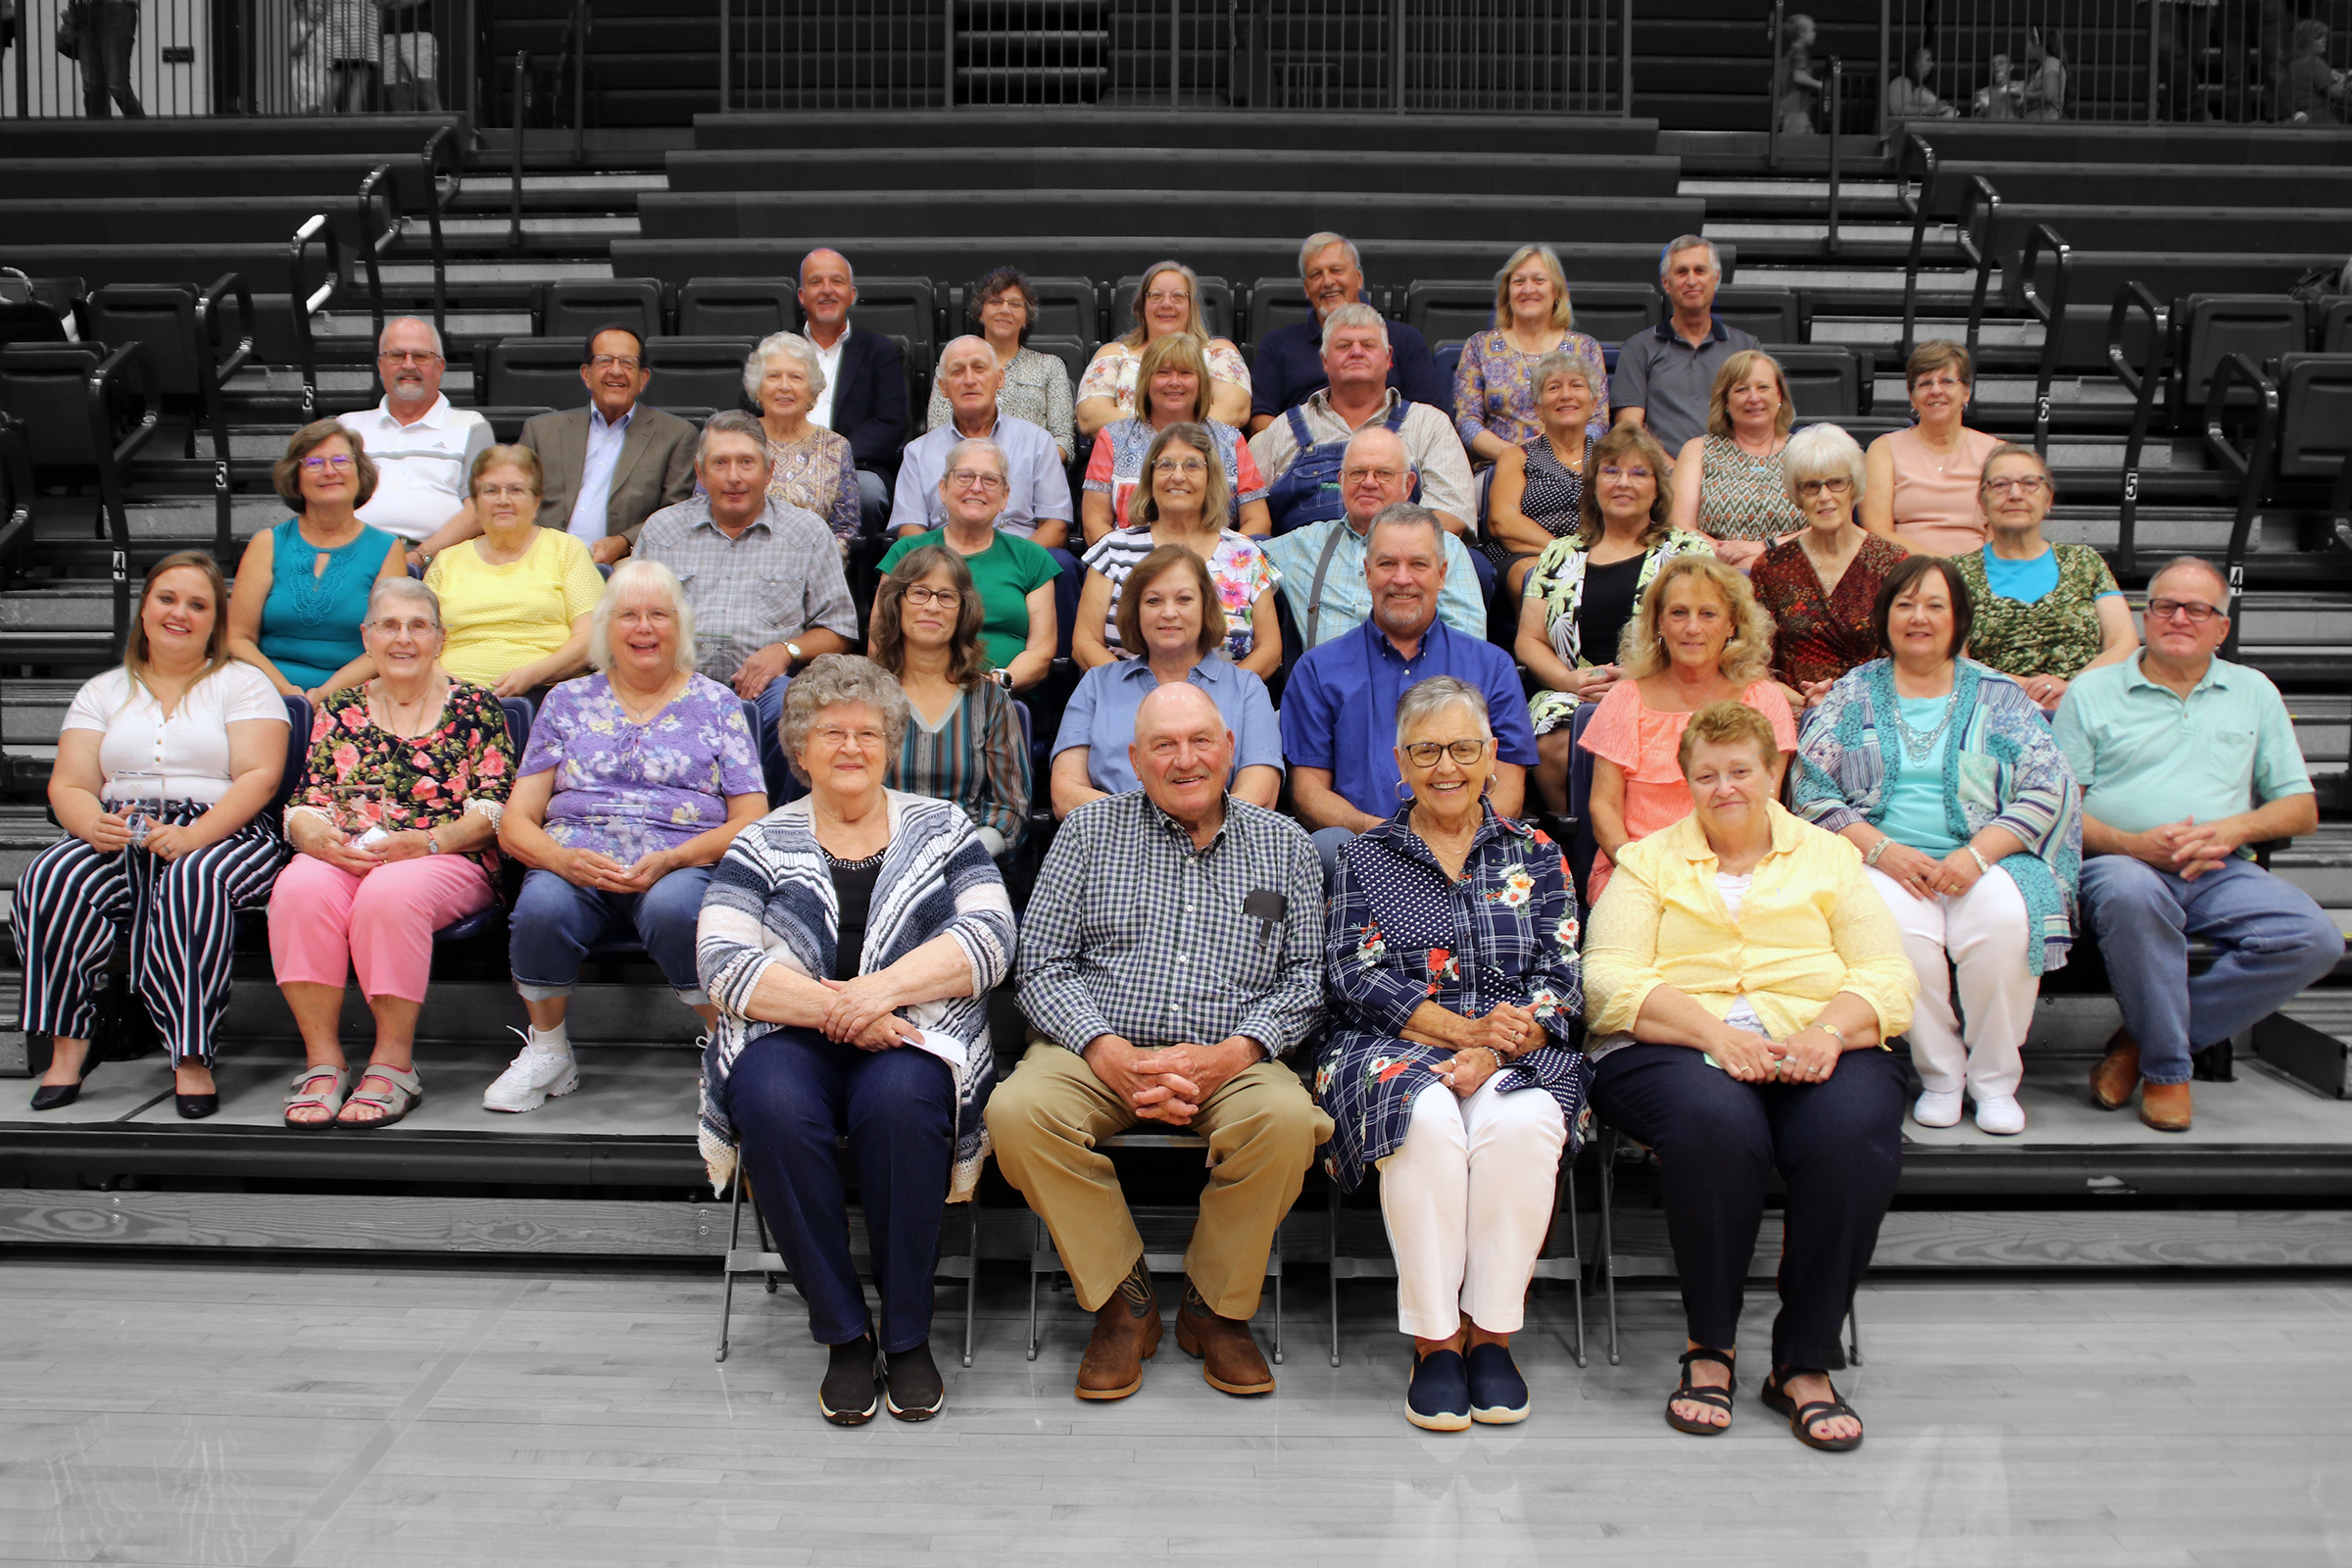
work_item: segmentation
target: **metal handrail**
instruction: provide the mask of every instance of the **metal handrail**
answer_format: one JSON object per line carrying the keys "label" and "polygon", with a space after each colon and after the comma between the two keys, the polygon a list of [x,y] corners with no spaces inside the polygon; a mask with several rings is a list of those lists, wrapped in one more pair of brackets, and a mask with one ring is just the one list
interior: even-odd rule
{"label": "metal handrail", "polygon": [[[133,340],[111,351],[91,371],[85,383],[94,453],[104,454],[98,466],[103,524],[110,546],[114,609],[114,646],[119,656],[125,644],[130,621],[129,555],[131,544],[122,478],[123,469],[160,428],[161,396],[147,343]],[[119,442],[112,439],[114,400],[122,378],[135,375],[142,408],[140,416]]]}
{"label": "metal handrail", "polygon": [[[2206,447],[2218,465],[2239,479],[2239,497],[2226,556],[2230,625],[2221,651],[2224,658],[2235,658],[2240,617],[2237,612],[2243,592],[2244,562],[2250,543],[2252,524],[2265,495],[2276,449],[2280,403],[2277,384],[2244,353],[2231,353],[2218,362],[2208,387],[2204,415]],[[2242,380],[2255,395],[2257,415],[2253,438],[2242,455],[2230,441],[2222,421],[2231,381]]]}
{"label": "metal handrail", "polygon": [[[2048,224],[2036,224],[2029,234],[2020,262],[2019,289],[2022,301],[2043,326],[2043,342],[2037,373],[2035,405],[2035,452],[2046,457],[2051,411],[2051,392],[2063,321],[2071,289],[2073,258],[2072,249]],[[2036,263],[2046,244],[2053,260],[2053,280],[2049,295],[2045,299],[2036,284]],[[1978,348],[1979,315],[1972,312],[1967,345],[1973,360]]]}
{"label": "metal handrail", "polygon": [[[2125,456],[2123,492],[2118,540],[2119,563],[2126,577],[2136,574],[2136,514],[2139,497],[2140,465],[2157,387],[2163,382],[2168,341],[2168,308],[2138,280],[2128,280],[2119,288],[2109,318],[2107,353],[2111,370],[2134,399],[2134,412]],[[2124,335],[2129,316],[2135,308],[2145,314],[2150,331],[2150,346],[2145,367],[2133,368],[2124,351]]]}
{"label": "metal handrail", "polygon": [[[324,213],[312,215],[295,232],[290,242],[288,258],[288,296],[298,352],[302,382],[299,401],[304,423],[316,417],[318,392],[316,349],[310,323],[312,316],[333,301],[339,293],[344,275],[340,243]],[[325,260],[322,280],[316,289],[306,292],[303,286],[304,260],[314,240],[320,245]]]}

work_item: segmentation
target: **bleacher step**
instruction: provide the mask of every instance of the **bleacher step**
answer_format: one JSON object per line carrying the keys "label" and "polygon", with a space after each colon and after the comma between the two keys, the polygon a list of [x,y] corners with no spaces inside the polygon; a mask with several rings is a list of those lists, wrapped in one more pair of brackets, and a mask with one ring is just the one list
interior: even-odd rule
{"label": "bleacher step", "polygon": [[2266,1060],[2320,1093],[2340,1100],[2352,1099],[2352,991],[2324,990],[2308,992],[2254,1027],[2255,1050]]}

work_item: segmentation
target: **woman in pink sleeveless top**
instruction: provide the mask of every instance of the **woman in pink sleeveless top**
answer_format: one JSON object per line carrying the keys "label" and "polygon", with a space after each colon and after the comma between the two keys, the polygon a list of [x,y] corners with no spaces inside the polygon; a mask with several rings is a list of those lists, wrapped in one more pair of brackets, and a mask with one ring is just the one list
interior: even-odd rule
{"label": "woman in pink sleeveless top", "polygon": [[1919,421],[1913,427],[1880,437],[1869,448],[1860,519],[1865,528],[1913,552],[1949,557],[1980,549],[1987,536],[1977,494],[1984,463],[2000,438],[1965,427],[1962,421],[1974,382],[1969,353],[1958,343],[1938,340],[1920,344],[1906,365],[1907,391]]}

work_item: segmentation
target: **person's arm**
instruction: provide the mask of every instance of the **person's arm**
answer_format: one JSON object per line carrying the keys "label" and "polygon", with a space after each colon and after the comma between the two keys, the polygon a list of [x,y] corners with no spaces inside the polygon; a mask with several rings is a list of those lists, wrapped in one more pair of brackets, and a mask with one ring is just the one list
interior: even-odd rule
{"label": "person's arm", "polygon": [[586,612],[574,617],[566,638],[553,654],[511,671],[496,682],[492,689],[497,697],[521,696],[540,686],[552,685],[584,669],[593,612]]}
{"label": "person's arm", "polygon": [[1641,334],[1637,333],[1622,344],[1614,371],[1610,375],[1608,393],[1614,424],[1643,425],[1647,399],[1646,389],[1648,367],[1640,343]]}
{"label": "person's arm", "polygon": [[1236,514],[1236,528],[1244,534],[1261,540],[1271,536],[1271,518],[1267,501],[1262,497],[1241,502]]}
{"label": "person's arm", "polygon": [[[359,656],[336,670],[318,687],[307,694],[315,708],[334,692],[364,684],[379,674],[373,657],[363,649]],[[406,555],[396,540],[386,548],[376,578],[377,583],[407,576]]]}
{"label": "person's arm", "polygon": [[1112,662],[1116,656],[1105,641],[1105,634],[1112,599],[1112,589],[1108,579],[1102,571],[1090,566],[1085,576],[1072,633],[1072,658],[1081,672]]}
{"label": "person's arm", "polygon": [[469,497],[464,504],[443,525],[411,549],[410,554],[429,560],[456,545],[482,536],[484,529],[476,515],[472,501]]}
{"label": "person's arm", "polygon": [[1075,456],[1078,449],[1073,416],[1073,393],[1066,367],[1057,356],[1047,356],[1050,362],[1045,385],[1046,405],[1044,426],[1053,438],[1062,461],[1065,465]]}
{"label": "person's arm", "polygon": [[1466,535],[1477,514],[1476,491],[1467,456],[1449,423],[1436,410],[1416,411],[1406,418],[1405,430],[1419,437],[1410,461],[1421,481],[1420,504],[1436,514],[1446,528],[1457,536]]}
{"label": "person's arm", "polygon": [[928,530],[930,526],[929,505],[936,492],[926,493],[916,471],[918,466],[911,450],[901,465],[894,483],[892,504],[887,525],[901,539],[911,537]]}
{"label": "person's arm", "polygon": [[1857,519],[1866,530],[1887,540],[1910,553],[1909,548],[1894,531],[1892,515],[1894,474],[1890,436],[1882,436],[1872,443],[1866,455],[1864,494],[1857,510]]}
{"label": "person's arm", "polygon": [[1083,542],[1090,548],[1116,526],[1112,500],[1108,495],[1089,488],[1083,495],[1081,502]]}
{"label": "person's arm", "polygon": [[1105,798],[1107,792],[1095,788],[1090,775],[1090,749],[1085,746],[1074,746],[1060,751],[1053,758],[1050,785],[1052,808],[1057,821],[1066,817],[1080,807],[1094,800]]}
{"label": "person's arm", "polygon": [[1532,589],[1520,598],[1519,622],[1513,648],[1514,656],[1544,688],[1575,696],[1582,700],[1596,700],[1612,682],[1614,665],[1603,663],[1581,667],[1568,665],[1558,655],[1548,639],[1549,607],[1544,598]]}
{"label": "person's arm", "polygon": [[714,865],[742,831],[767,814],[767,804],[764,791],[724,797],[728,813],[722,823],[674,846],[648,852],[604,884],[610,891],[643,894],[672,870]]}
{"label": "person's arm", "polygon": [[1526,767],[1519,763],[1498,760],[1495,764],[1489,795],[1489,803],[1497,815],[1516,818],[1523,813],[1526,796]]}
{"label": "person's arm", "polygon": [[[1251,415],[1251,387],[1248,368],[1237,348],[1230,340],[1210,339],[1205,347],[1212,373],[1209,418],[1235,426],[1243,425]],[[1138,407],[1143,407],[1145,399],[1139,387]]]}
{"label": "person's arm", "polygon": [[1479,339],[1474,336],[1457,363],[1452,402],[1455,432],[1472,457],[1491,463],[1497,459],[1507,444],[1490,430],[1484,417],[1487,393],[1484,378],[1484,356],[1479,350]]}
{"label": "person's arm", "polygon": [[1041,1037],[1081,1054],[1100,1038],[1121,1042],[1083,980],[1082,950],[1094,873],[1098,868],[1094,825],[1100,813],[1081,813],[1061,827],[1046,855],[1021,923],[1017,991],[1018,1007]]}
{"label": "person's arm", "polygon": [[1310,830],[1337,826],[1361,834],[1378,826],[1385,819],[1359,809],[1332,789],[1333,773],[1331,769],[1294,764],[1289,770],[1294,808],[1301,823]]}
{"label": "person's arm", "polygon": [[273,796],[284,770],[288,721],[281,717],[233,720],[227,724],[229,789],[194,821],[179,826],[158,822],[150,828],[144,848],[167,861],[230,837],[260,813]]}
{"label": "person's arm", "polygon": [[850,541],[857,539],[862,530],[862,493],[858,479],[853,451],[845,443],[834,448],[836,459],[832,503],[827,520],[830,532],[839,540]]}
{"label": "person's arm", "polygon": [[1551,536],[1544,528],[1526,517],[1521,510],[1525,495],[1526,475],[1526,452],[1523,447],[1508,445],[1497,455],[1489,487],[1487,526],[1488,535],[1513,554],[1538,555],[1551,543]]}
{"label": "person's arm", "polygon": [[1597,847],[1612,862],[1630,840],[1624,821],[1625,775],[1621,765],[1606,758],[1594,756],[1588,805],[1588,815]]}
{"label": "person's arm", "polygon": [[1023,651],[1012,660],[1008,671],[1013,691],[1023,691],[1035,686],[1048,673],[1057,641],[1057,627],[1054,581],[1050,581],[1028,592],[1025,598],[1028,619],[1027,635]]}
{"label": "person's arm", "polygon": [[1240,662],[1240,666],[1259,676],[1261,680],[1270,679],[1281,663],[1284,650],[1270,572],[1251,607],[1251,645],[1250,651]]}
{"label": "person's arm", "polygon": [[1117,364],[1123,346],[1115,340],[1101,347],[1091,361],[1076,391],[1073,414],[1075,431],[1081,439],[1091,440],[1106,425],[1122,416],[1116,399]]}
{"label": "person's arm", "polygon": [[788,673],[793,660],[787,644],[798,645],[805,662],[825,655],[851,652],[850,640],[827,628],[809,626],[752,652],[740,664],[729,682],[739,697],[756,700],[775,679]]}
{"label": "person's arm", "polygon": [[602,891],[605,878],[621,870],[619,863],[599,853],[563,846],[545,831],[545,816],[552,799],[556,767],[552,765],[521,775],[513,782],[496,833],[502,850],[526,867],[551,871],[575,886]]}
{"label": "person's arm", "polygon": [[871,377],[872,411],[850,429],[838,431],[849,440],[858,466],[884,468],[896,460],[906,440],[909,415],[904,359],[896,343],[885,335],[861,332],[873,348],[866,368]]}
{"label": "person's arm", "polygon": [[1067,541],[1069,525],[1067,519],[1059,517],[1040,516],[1032,518],[1031,542],[1046,550],[1063,548]]}
{"label": "person's arm", "polygon": [[1025,834],[1033,788],[1029,748],[1025,746],[1012,701],[986,682],[964,700],[980,708],[981,723],[975,728],[974,749],[979,774],[978,795],[965,806],[985,843],[993,833],[995,855],[1017,845]]}
{"label": "person's arm", "polygon": [[110,810],[99,798],[105,779],[100,754],[105,732],[94,729],[73,728],[61,731],[46,794],[50,807],[61,828],[102,853],[115,853],[129,843],[126,820],[120,809]]}
{"label": "person's arm", "polygon": [[1276,809],[1283,775],[1281,769],[1262,764],[1241,767],[1230,787],[1230,793],[1236,797],[1270,810]]}
{"label": "person's arm", "polygon": [[263,610],[272,586],[273,530],[264,529],[251,539],[237,567],[227,610],[227,652],[231,658],[255,667],[269,679],[281,696],[305,696],[303,689],[293,685],[258,647]]}
{"label": "person's arm", "polygon": [[1324,985],[1334,1021],[1374,1033],[1452,1050],[1471,1044],[1471,1020],[1427,999],[1426,981],[1414,977],[1405,965],[1421,963],[1424,955],[1407,955],[1391,948],[1380,933],[1378,907],[1353,864],[1353,857],[1343,850],[1330,880],[1324,941]]}
{"label": "person's arm", "polygon": [[1698,514],[1699,495],[1703,482],[1705,436],[1694,436],[1685,443],[1676,459],[1671,481],[1674,498],[1669,519],[1672,527],[1693,533],[1699,532]]}

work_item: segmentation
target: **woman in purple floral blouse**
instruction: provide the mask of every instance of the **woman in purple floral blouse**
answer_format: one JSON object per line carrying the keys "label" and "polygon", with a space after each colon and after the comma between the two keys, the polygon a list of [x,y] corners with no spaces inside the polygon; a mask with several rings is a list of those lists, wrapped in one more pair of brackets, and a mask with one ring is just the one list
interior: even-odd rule
{"label": "woman in purple floral blouse", "polygon": [[1427,1430],[1524,1420],[1530,1396],[1509,1352],[1509,1336],[1522,1325],[1526,1289],[1549,1228],[1556,1171],[1581,1130],[1591,1073],[1576,1041],[1581,1001],[1577,907],[1560,852],[1544,834],[1493,812],[1484,800],[1496,760],[1487,707],[1477,688],[1448,676],[1410,686],[1396,708],[1396,759],[1413,798],[1392,820],[1353,839],[1343,849],[1332,885],[1325,970],[1333,1032],[1317,1072],[1317,1094],[1336,1126],[1325,1156],[1332,1178],[1350,1191],[1375,1167],[1398,1274],[1399,1327],[1416,1341],[1406,1419]]}
{"label": "woman in purple floral blouse", "polygon": [[597,942],[633,932],[680,998],[709,1024],[715,1016],[696,974],[695,928],[711,869],[741,830],[767,812],[766,795],[743,702],[729,688],[697,673],[692,612],[676,576],[658,562],[633,558],[616,566],[590,622],[589,659],[597,673],[556,686],[537,716],[502,828],[501,841],[529,869],[511,920],[511,966],[531,1022],[522,1051],[483,1095],[485,1109],[526,1112],[579,1085],[565,1019],[582,961]]}

